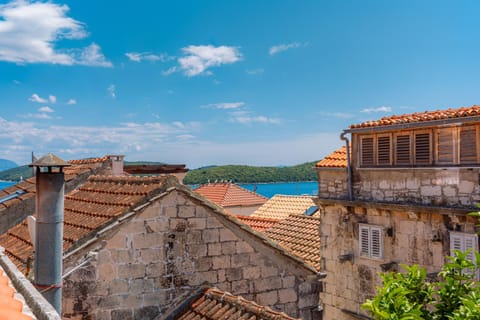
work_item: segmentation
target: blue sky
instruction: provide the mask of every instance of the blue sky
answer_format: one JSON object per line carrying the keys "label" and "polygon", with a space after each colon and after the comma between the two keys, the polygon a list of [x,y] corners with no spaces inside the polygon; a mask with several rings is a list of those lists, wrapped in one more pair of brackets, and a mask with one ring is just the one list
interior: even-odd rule
{"label": "blue sky", "polygon": [[351,124],[388,115],[479,104],[480,30],[477,21],[480,5],[477,1],[214,1],[63,1],[0,1],[0,158],[12,159],[20,164],[28,163],[31,150],[39,155],[52,152],[67,160],[109,154],[125,154],[127,160],[145,160],[187,164],[191,168],[214,164],[289,165],[319,159],[340,146],[339,133]]}

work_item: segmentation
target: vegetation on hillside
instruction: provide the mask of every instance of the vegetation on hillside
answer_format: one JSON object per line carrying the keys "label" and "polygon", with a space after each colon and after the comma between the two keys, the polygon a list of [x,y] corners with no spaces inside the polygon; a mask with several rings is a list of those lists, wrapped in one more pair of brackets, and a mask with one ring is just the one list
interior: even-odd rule
{"label": "vegetation on hillside", "polygon": [[241,165],[235,165],[213,166],[190,170],[184,179],[184,183],[189,184],[199,184],[218,181],[230,181],[238,183],[255,183],[278,182],[301,181],[313,181],[317,180],[317,175],[314,168],[316,161],[288,167],[260,167]]}
{"label": "vegetation on hillside", "polygon": [[19,181],[22,179],[26,179],[32,177],[32,168],[28,167],[28,165],[22,165],[24,166],[20,166],[6,170],[0,172],[0,180],[13,181]]}

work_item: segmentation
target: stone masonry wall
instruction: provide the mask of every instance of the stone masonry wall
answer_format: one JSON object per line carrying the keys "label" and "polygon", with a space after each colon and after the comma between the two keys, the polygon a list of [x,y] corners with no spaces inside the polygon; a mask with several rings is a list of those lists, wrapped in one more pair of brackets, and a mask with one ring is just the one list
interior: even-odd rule
{"label": "stone masonry wall", "polygon": [[[321,244],[320,251],[327,275],[324,281],[324,289],[319,298],[324,307],[324,320],[334,319],[339,320],[354,319],[347,312],[366,315],[359,307],[365,300],[374,296],[376,286],[382,284],[378,276],[379,272],[400,269],[398,264],[418,264],[426,268],[428,272],[439,272],[445,261],[445,256],[449,254],[449,230],[474,233],[475,219],[460,216],[450,217],[446,215],[418,212],[403,212],[360,207],[348,209],[340,205],[320,205],[321,219],[322,223],[320,227]],[[366,223],[384,227],[384,259],[371,259],[359,256],[359,248],[358,237],[359,223]],[[386,233],[390,227],[392,231],[391,236]],[[349,253],[353,259],[346,258]],[[341,255],[345,260],[340,260]]]}
{"label": "stone masonry wall", "polygon": [[354,195],[356,199],[381,201],[388,202],[403,202],[416,203],[440,206],[473,206],[480,202],[480,185],[479,180],[480,168],[450,168],[446,169],[434,168],[404,169],[358,169],[354,171],[353,182]]}
{"label": "stone masonry wall", "polygon": [[285,312],[290,315],[304,319],[316,319],[320,285],[315,276],[308,275],[300,276],[288,269],[288,263],[278,263],[262,253],[223,225],[210,208],[199,204],[182,192],[174,190],[148,207],[120,226],[116,227],[108,237],[100,240],[65,261],[65,271],[83,262],[89,250],[97,252],[94,258],[64,280],[63,302],[64,318],[73,319],[152,319],[172,306],[182,295],[203,284],[207,284]]}
{"label": "stone masonry wall", "polygon": [[317,169],[318,175],[318,194],[320,198],[337,199],[344,199],[348,197],[348,189],[347,174],[346,169],[335,170],[329,169]]}

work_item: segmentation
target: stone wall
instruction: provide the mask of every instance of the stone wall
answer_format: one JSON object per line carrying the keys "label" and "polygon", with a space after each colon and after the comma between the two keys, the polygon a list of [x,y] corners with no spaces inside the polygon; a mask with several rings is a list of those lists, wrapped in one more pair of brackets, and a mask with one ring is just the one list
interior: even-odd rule
{"label": "stone wall", "polygon": [[333,169],[327,168],[325,169],[321,168],[317,168],[318,176],[318,194],[320,198],[339,199],[346,199],[348,196],[348,187],[347,170],[343,168],[341,169]]}
{"label": "stone wall", "polygon": [[[183,295],[203,284],[210,285],[284,312],[292,316],[304,319],[316,319],[320,285],[315,274],[299,267],[297,262],[292,263],[291,259],[268,253],[270,247],[261,241],[253,234],[227,224],[216,211],[181,191],[173,190],[119,226],[113,228],[109,235],[102,238],[65,260],[65,271],[87,262],[64,280],[63,303],[64,319],[152,319],[172,306]],[[96,252],[91,260],[84,260],[90,250]]]}
{"label": "stone wall", "polygon": [[420,168],[412,169],[404,168],[402,169],[355,169],[353,177],[353,186],[355,199],[389,202],[400,202],[415,203],[442,206],[473,206],[480,202],[480,184],[479,180],[480,168],[450,168],[446,169],[436,168]]}
{"label": "stone wall", "polygon": [[[400,211],[360,207],[350,208],[340,205],[322,205],[320,199],[319,204],[322,222],[320,228],[321,244],[320,251],[327,276],[324,280],[324,289],[320,296],[324,309],[324,320],[334,319],[338,320],[347,319],[354,319],[350,314],[366,315],[360,306],[365,300],[374,296],[376,286],[381,284],[378,274],[383,271],[400,269],[398,264],[418,264],[426,268],[428,272],[439,272],[445,261],[445,256],[449,254],[449,230],[474,233],[475,218],[461,216],[450,216],[437,213],[428,213],[420,211]],[[358,239],[359,223],[365,223],[384,227],[384,259],[371,259],[359,256],[359,243]]]}

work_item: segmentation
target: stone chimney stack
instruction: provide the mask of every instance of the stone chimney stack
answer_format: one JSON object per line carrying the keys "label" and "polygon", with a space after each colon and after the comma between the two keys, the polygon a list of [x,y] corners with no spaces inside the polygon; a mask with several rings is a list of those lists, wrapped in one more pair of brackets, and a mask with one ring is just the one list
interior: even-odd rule
{"label": "stone chimney stack", "polygon": [[64,177],[63,168],[71,165],[51,153],[33,162],[29,165],[36,170],[36,213],[37,217],[35,225],[35,241],[34,284],[60,315],[61,314],[62,292],[63,225],[64,217]]}
{"label": "stone chimney stack", "polygon": [[124,156],[122,155],[110,155],[108,156],[111,162],[112,174],[114,176],[119,176],[124,175]]}

